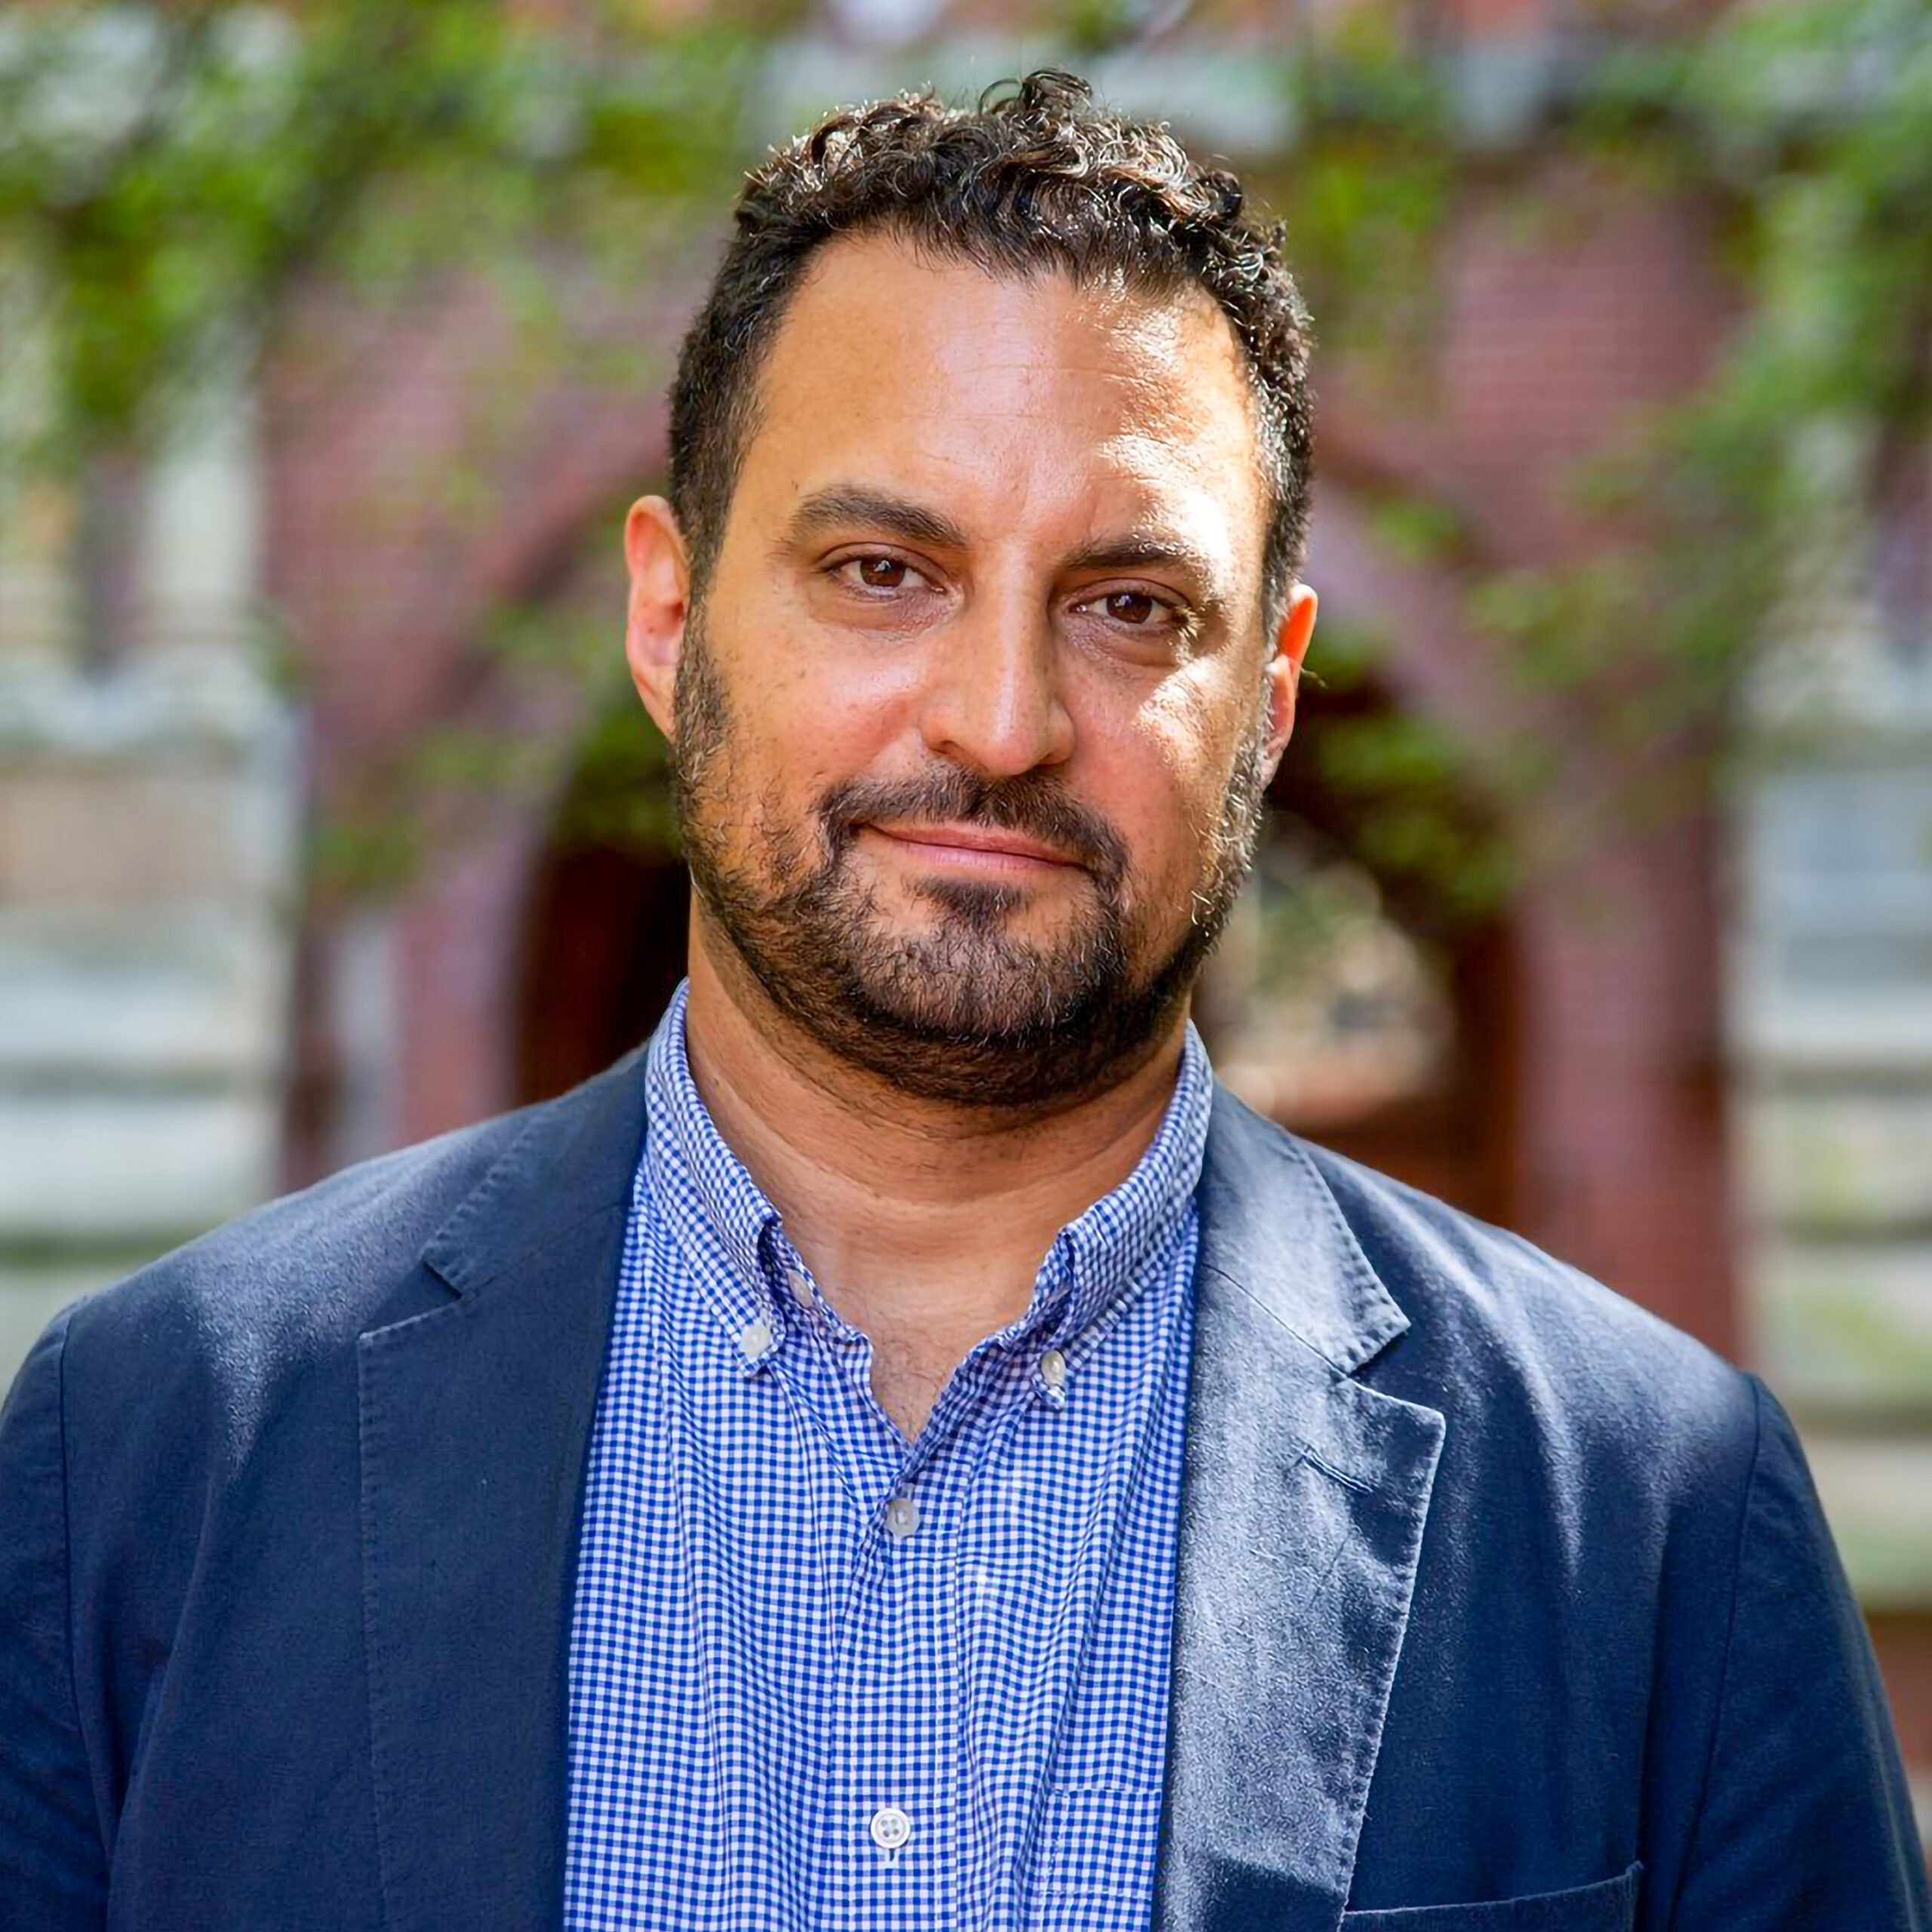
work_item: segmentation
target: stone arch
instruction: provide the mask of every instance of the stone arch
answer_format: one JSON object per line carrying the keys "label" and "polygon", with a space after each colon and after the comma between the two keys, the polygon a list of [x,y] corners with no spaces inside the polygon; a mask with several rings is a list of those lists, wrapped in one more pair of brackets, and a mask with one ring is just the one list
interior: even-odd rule
{"label": "stone arch", "polygon": [[[1490,1095],[1508,1126],[1494,1192],[1498,1217],[1720,1348],[1734,1346],[1734,1252],[1720,982],[1721,830],[1709,808],[1694,806],[1657,821],[1607,820],[1573,862],[1522,878],[1499,921],[1507,987]],[[1376,538],[1367,477],[1351,475],[1348,451],[1331,451],[1318,511],[1312,573],[1333,608],[1367,624],[1387,645],[1380,668],[1391,700],[1441,724],[1470,750],[1467,770],[1480,797],[1483,747],[1497,728],[1564,730],[1528,716],[1467,622],[1454,574],[1394,556]],[[1571,724],[1558,783],[1580,796],[1627,781],[1604,748]]]}
{"label": "stone arch", "polygon": [[[1271,854],[1285,842],[1302,855],[1296,867],[1356,884],[1368,903],[1358,906],[1357,940],[1376,941],[1426,985],[1398,999],[1433,1036],[1392,1078],[1376,1077],[1372,1036],[1391,1029],[1355,1023],[1343,1030],[1371,1045],[1367,1057],[1343,1048],[1320,1093],[1244,1093],[1291,1128],[1491,1220],[1512,1219],[1515,1166],[1515,957],[1507,907],[1463,903],[1450,880],[1380,863],[1368,823],[1379,811],[1407,807],[1373,788],[1337,786],[1310,751],[1324,731],[1347,726],[1388,728],[1404,709],[1385,679],[1368,675],[1340,690],[1311,689],[1305,703],[1305,755],[1288,757],[1270,791],[1271,811],[1247,906],[1257,918],[1275,891]],[[1242,1089],[1238,1033],[1217,1010],[1217,982],[1240,951],[1237,934],[1205,980],[1196,1012],[1226,1075]],[[1484,835],[1484,803],[1460,771],[1429,808],[1478,841]],[[1377,1003],[1376,988],[1337,986],[1337,1010]],[[1328,969],[1318,947],[1307,949],[1301,964],[1318,977]]]}
{"label": "stone arch", "polygon": [[[546,1097],[588,1077],[648,1036],[685,971],[689,889],[683,862],[668,848],[581,841],[558,834],[555,825],[535,857],[520,938],[515,1016],[515,1097],[519,1103]],[[557,823],[570,822],[567,805]]]}
{"label": "stone arch", "polygon": [[[564,595],[592,557],[617,564],[623,506],[664,472],[667,443],[661,361],[640,353],[634,391],[546,372],[528,395],[509,395],[492,374],[509,367],[508,325],[487,288],[460,284],[391,327],[323,307],[321,319],[361,352],[278,369],[271,390],[270,578],[304,690],[310,809],[325,825],[387,798],[427,737],[451,728],[568,738],[580,724],[586,697],[561,671],[545,689],[516,688],[484,645],[497,612]],[[298,1184],[351,1161],[500,1111],[516,1097],[519,942],[537,881],[544,831],[522,798],[478,786],[460,804],[409,827],[418,847],[406,877],[382,891],[312,888],[305,906],[282,1179]],[[638,315],[598,312],[598,337],[668,343],[686,291],[666,285]],[[621,638],[621,571],[609,586],[612,649]],[[439,486],[452,474],[473,478],[475,487],[453,494]]]}

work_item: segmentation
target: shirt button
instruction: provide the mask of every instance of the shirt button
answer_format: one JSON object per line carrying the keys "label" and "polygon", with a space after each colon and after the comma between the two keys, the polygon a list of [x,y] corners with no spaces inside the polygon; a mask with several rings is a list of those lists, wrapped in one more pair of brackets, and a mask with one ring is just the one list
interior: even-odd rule
{"label": "shirt button", "polygon": [[920,1512],[915,1499],[908,1494],[894,1497],[887,1505],[884,1520],[888,1534],[900,1541],[910,1537],[919,1526]]}
{"label": "shirt button", "polygon": [[903,1810],[895,1806],[883,1807],[875,1813],[870,1821],[869,1831],[872,1841],[883,1850],[894,1852],[907,1843],[912,1835],[912,1823]]}
{"label": "shirt button", "polygon": [[738,1346],[747,1359],[752,1359],[761,1355],[770,1345],[772,1340],[772,1329],[764,1320],[757,1318],[740,1331],[737,1338]]}
{"label": "shirt button", "polygon": [[1064,1355],[1056,1348],[1045,1352],[1040,1358],[1038,1367],[1042,1380],[1051,1388],[1059,1389],[1065,1383],[1068,1371],[1068,1365]]}
{"label": "shirt button", "polygon": [[787,1269],[786,1277],[788,1287],[794,1297],[801,1305],[808,1305],[811,1303],[813,1291],[808,1278],[801,1269],[794,1267]]}

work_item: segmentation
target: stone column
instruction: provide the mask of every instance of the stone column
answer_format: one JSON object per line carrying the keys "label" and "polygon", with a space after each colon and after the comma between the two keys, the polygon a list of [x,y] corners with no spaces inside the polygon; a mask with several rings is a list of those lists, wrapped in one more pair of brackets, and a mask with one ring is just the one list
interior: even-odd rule
{"label": "stone column", "polygon": [[178,702],[214,709],[236,722],[257,715],[265,694],[260,654],[264,632],[260,596],[262,514],[257,416],[238,352],[217,361],[195,393],[183,405],[158,448],[147,477],[137,545],[138,561],[129,675]]}
{"label": "stone column", "polygon": [[54,1308],[262,1200],[278,1174],[297,867],[299,767],[294,724],[257,666],[260,472],[248,391],[237,361],[183,414],[152,467],[137,525],[128,648],[64,654],[57,617],[73,598],[69,564],[38,525],[14,536],[0,591],[11,590],[11,651],[0,663],[0,1383]]}
{"label": "stone column", "polygon": [[1840,420],[1806,425],[1795,436],[1792,457],[1807,500],[1794,540],[1791,585],[1749,694],[1758,766],[1734,811],[1737,891],[1732,939],[1733,1100],[1738,1119],[1753,1358],[1796,1416],[1841,1554],[1873,1629],[1927,1835],[1932,1832],[1932,638],[1894,635],[1875,589],[1870,460],[1875,426]]}
{"label": "stone column", "polygon": [[34,289],[23,273],[0,266],[0,682],[45,681],[60,674],[71,659],[76,640],[78,605],[72,564],[77,523],[75,492],[41,462],[38,446],[49,428],[48,399],[54,374]]}

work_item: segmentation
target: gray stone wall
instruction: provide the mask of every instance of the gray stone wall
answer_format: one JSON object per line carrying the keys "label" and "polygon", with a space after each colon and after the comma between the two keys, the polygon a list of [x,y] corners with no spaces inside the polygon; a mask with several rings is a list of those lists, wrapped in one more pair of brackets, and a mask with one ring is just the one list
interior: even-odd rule
{"label": "gray stone wall", "polygon": [[288,711],[256,667],[256,514],[260,495],[246,405],[218,392],[206,397],[139,490],[125,636],[112,652],[85,633],[70,494],[45,484],[0,494],[0,1383],[60,1306],[265,1198],[276,1176],[296,869],[299,743]]}
{"label": "gray stone wall", "polygon": [[[1752,1356],[1797,1414],[1847,1567],[1869,1609],[1932,1612],[1932,642],[1884,620],[1843,577],[1800,614],[1758,693],[1765,762],[1743,798],[1738,823],[1739,893],[1730,998]],[[1860,546],[1850,540],[1838,553],[1854,574]]]}

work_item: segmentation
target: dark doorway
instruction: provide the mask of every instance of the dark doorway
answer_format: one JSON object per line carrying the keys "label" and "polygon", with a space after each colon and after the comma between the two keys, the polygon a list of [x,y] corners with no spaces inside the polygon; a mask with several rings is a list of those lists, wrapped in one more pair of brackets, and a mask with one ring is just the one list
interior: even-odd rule
{"label": "dark doorway", "polygon": [[519,1102],[549,1097],[588,1078],[648,1035],[685,973],[689,887],[683,863],[672,855],[592,846],[550,850],[540,866],[529,904],[518,1020]]}
{"label": "dark doorway", "polygon": [[1337,651],[1342,666],[1325,685],[1305,691],[1303,722],[1270,792],[1271,814],[1244,899],[1196,998],[1196,1015],[1222,1077],[1260,1109],[1300,1134],[1490,1220],[1509,1222],[1514,1208],[1517,1010],[1510,936],[1497,866],[1499,848],[1453,747],[1399,708],[1373,675]]}

